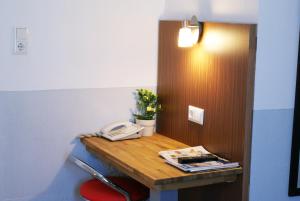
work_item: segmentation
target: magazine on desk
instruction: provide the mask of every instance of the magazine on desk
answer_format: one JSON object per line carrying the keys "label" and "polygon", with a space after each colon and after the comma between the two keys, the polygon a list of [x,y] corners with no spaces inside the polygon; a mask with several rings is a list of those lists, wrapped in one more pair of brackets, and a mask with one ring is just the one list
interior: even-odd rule
{"label": "magazine on desk", "polygon": [[237,162],[231,162],[227,160],[217,156],[219,160],[215,161],[210,161],[198,163],[181,164],[179,163],[178,162],[177,158],[182,157],[189,157],[200,156],[206,154],[212,154],[203,147],[201,146],[197,146],[195,147],[191,147],[183,149],[173,150],[163,151],[159,152],[159,155],[165,159],[167,163],[168,163],[184,171],[189,172],[204,171],[220,169],[229,168],[239,167],[239,163]]}

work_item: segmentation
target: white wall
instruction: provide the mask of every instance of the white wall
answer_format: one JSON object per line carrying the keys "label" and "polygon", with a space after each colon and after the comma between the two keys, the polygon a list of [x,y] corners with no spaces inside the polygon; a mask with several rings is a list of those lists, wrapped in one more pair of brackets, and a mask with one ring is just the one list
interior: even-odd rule
{"label": "white wall", "polygon": [[[164,0],[143,1],[135,0],[91,0],[87,1],[83,0],[25,0],[2,0],[0,4],[0,22],[1,26],[0,39],[0,90],[34,90],[80,88],[99,88],[137,86],[143,85],[148,86],[156,85],[156,76],[158,36],[158,19],[164,7]],[[13,26],[28,26],[30,33],[29,52],[27,56],[19,56],[13,55]]]}
{"label": "white wall", "polygon": [[258,0],[197,0],[166,0],[164,13],[162,17],[164,19],[190,19],[192,15],[196,15],[200,21],[207,21],[230,22],[257,23],[258,14]]}
{"label": "white wall", "polygon": [[300,4],[299,0],[273,0],[271,1],[260,1],[259,8],[258,33],[257,50],[257,58],[255,82],[255,104],[254,108],[258,110],[265,109],[279,109],[294,108],[294,98],[298,45],[299,32],[300,12]]}

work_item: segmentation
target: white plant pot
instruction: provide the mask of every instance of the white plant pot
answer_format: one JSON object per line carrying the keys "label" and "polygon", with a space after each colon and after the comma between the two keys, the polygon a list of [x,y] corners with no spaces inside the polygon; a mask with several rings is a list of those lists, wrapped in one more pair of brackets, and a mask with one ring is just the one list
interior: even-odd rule
{"label": "white plant pot", "polygon": [[136,122],[139,125],[145,128],[139,133],[143,136],[152,136],[154,134],[155,130],[155,126],[156,120],[141,120],[137,119]]}

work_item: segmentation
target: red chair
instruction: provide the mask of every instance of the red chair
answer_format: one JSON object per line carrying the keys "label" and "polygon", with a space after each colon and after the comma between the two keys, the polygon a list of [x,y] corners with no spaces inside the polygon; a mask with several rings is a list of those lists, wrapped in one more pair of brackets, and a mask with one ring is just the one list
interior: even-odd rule
{"label": "red chair", "polygon": [[80,194],[85,200],[90,201],[143,201],[148,199],[149,195],[149,189],[143,185],[136,181],[132,179],[123,177],[105,177],[98,172],[87,164],[74,156],[69,156],[69,160],[76,164],[79,167],[91,174],[94,178],[83,183],[80,187]]}

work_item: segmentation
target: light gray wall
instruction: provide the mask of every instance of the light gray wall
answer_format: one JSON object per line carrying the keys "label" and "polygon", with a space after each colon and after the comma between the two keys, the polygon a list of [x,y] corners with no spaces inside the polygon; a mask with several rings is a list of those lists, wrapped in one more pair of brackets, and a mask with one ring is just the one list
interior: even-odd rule
{"label": "light gray wall", "polygon": [[250,188],[250,201],[281,201],[300,200],[300,196],[292,198],[288,197],[289,168],[290,164],[291,145],[292,133],[295,85],[296,77],[300,14],[300,2],[297,0],[274,0],[272,1],[259,1],[258,35],[256,71],[255,82],[255,103],[254,108],[252,152]]}
{"label": "light gray wall", "polygon": [[0,201],[73,201],[78,200],[77,189],[80,183],[89,176],[66,161],[66,157],[71,153],[75,154],[92,164],[99,170],[105,174],[114,172],[110,169],[101,164],[89,154],[86,151],[79,141],[75,139],[77,135],[96,131],[108,122],[119,120],[127,120],[131,117],[131,113],[130,109],[134,109],[134,102],[133,93],[136,88],[110,88],[106,89],[57,90],[43,91],[21,92],[0,92],[0,98],[1,102],[0,107],[1,114],[0,119],[1,124],[0,147],[0,158],[2,162],[0,164]]}
{"label": "light gray wall", "polygon": [[290,158],[293,118],[293,109],[278,109],[276,110],[256,110],[254,113],[253,129],[252,158],[250,194],[250,201],[289,201],[300,200],[300,197],[289,198],[288,195],[289,171],[290,165]]}

